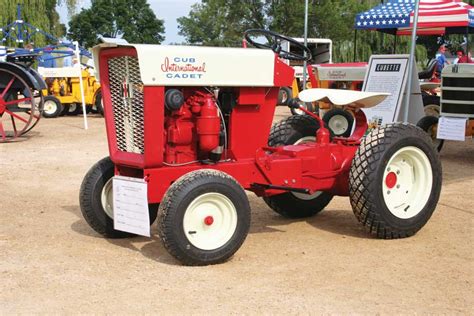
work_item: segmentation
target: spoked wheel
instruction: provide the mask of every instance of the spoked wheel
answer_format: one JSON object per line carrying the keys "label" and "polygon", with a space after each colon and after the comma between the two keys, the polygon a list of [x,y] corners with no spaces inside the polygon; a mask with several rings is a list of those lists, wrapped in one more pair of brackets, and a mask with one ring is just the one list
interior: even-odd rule
{"label": "spoked wheel", "polygon": [[159,214],[159,234],[165,247],[169,253],[185,265],[206,265],[220,263],[231,257],[240,247],[247,236],[250,225],[250,206],[246,195],[243,189],[235,179],[225,173],[215,170],[203,169],[186,174],[175,182],[168,190],[160,205]]}
{"label": "spoked wheel", "polygon": [[431,216],[436,207],[440,195],[442,176],[440,160],[427,135],[415,126],[397,123],[384,126],[374,130],[364,138],[353,160],[349,180],[351,205],[358,220],[368,229],[370,233],[380,238],[401,238],[413,235],[424,226]]}
{"label": "spoked wheel", "polygon": [[40,119],[43,105],[43,98],[41,92],[33,89],[18,75],[6,69],[0,69],[0,141],[9,141],[24,134],[33,128]]}
{"label": "spoked wheel", "polygon": [[[88,172],[84,178],[81,186],[79,199],[81,211],[87,223],[98,233],[108,238],[121,238],[130,237],[136,235],[127,232],[119,231],[114,229],[114,224],[113,220],[114,216],[113,205],[113,183],[112,179],[114,175],[114,165],[110,158],[106,157],[95,164]],[[154,222],[157,216],[158,204],[149,204],[150,225]]]}
{"label": "spoked wheel", "polygon": [[349,137],[351,133],[354,121],[354,118],[351,113],[342,109],[335,108],[330,110],[323,116],[323,120],[327,125],[329,129],[333,132],[334,136]]}
{"label": "spoked wheel", "polygon": [[[322,211],[329,203],[332,199],[333,195],[326,192],[318,192],[312,194],[308,194],[289,192],[264,198],[265,203],[273,210],[277,213],[285,217],[292,218],[302,218],[312,216]],[[316,133],[319,128],[318,122],[311,117],[306,116],[292,116],[274,125],[271,131],[268,143],[270,147],[289,145],[296,145],[308,143],[314,143],[316,140]]]}

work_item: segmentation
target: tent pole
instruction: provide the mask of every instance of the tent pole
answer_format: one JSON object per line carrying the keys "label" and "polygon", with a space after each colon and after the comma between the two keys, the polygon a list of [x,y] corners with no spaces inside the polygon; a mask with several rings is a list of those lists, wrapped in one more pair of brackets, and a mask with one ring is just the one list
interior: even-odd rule
{"label": "tent pole", "polygon": [[[304,44],[305,48],[307,46],[308,28],[308,9],[309,3],[308,5],[308,0],[306,0],[305,2],[305,6],[304,25]],[[302,90],[305,90],[306,88],[307,78],[307,61],[305,57],[305,59],[303,65],[303,86]],[[306,57],[306,51],[304,51],[304,56]]]}
{"label": "tent pole", "polygon": [[413,24],[411,42],[410,55],[408,67],[408,77],[406,91],[405,102],[406,100],[404,115],[404,122],[408,122],[409,108],[412,90],[412,84],[413,72],[416,71],[416,67],[414,70],[415,58],[415,53],[417,34],[416,36],[417,30],[418,21],[419,7],[419,0],[415,0],[415,5],[414,20]]}
{"label": "tent pole", "polygon": [[356,62],[357,57],[356,53],[357,55],[357,29],[355,29],[354,36],[354,49],[353,58],[353,62]]}

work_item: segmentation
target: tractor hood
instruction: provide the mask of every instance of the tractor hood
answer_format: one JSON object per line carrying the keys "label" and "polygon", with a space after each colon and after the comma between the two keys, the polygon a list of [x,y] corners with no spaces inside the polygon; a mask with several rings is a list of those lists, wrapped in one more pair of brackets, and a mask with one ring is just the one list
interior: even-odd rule
{"label": "tractor hood", "polygon": [[141,79],[144,85],[153,86],[239,86],[269,87],[275,86],[275,76],[282,76],[275,69],[275,64],[280,62],[272,51],[259,49],[245,48],[201,47],[192,46],[131,44],[121,43],[104,43],[94,47],[92,51],[97,72],[100,76],[99,60],[101,51],[119,48],[134,48],[137,54]]}

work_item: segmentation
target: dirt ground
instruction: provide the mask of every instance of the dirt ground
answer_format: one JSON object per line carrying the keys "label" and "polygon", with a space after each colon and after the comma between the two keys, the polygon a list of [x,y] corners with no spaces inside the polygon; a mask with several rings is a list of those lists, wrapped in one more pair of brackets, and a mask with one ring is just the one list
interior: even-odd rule
{"label": "dirt ground", "polygon": [[[219,265],[203,267],[183,267],[163,249],[153,226],[153,238],[110,240],[102,238],[87,225],[80,213],[78,198],[80,184],[87,170],[98,160],[108,154],[103,118],[91,116],[89,130],[84,131],[81,117],[64,117],[56,119],[44,119],[27,136],[15,142],[0,145],[0,314],[61,313],[97,313],[224,314],[322,314],[346,313],[369,314],[474,314],[473,208],[474,202],[474,141],[446,143],[441,155],[444,179],[441,200],[429,223],[414,237],[401,240],[379,240],[369,237],[353,215],[348,198],[335,198],[321,214],[305,220],[287,220],[272,212],[259,198],[249,194],[252,210],[251,231],[242,247],[230,261]],[[282,107],[280,117],[288,111]]]}

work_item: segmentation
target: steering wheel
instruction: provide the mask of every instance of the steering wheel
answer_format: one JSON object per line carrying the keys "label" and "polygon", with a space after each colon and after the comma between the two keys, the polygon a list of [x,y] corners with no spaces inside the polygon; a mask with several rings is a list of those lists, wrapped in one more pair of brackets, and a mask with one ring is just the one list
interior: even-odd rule
{"label": "steering wheel", "polygon": [[[308,61],[312,58],[311,50],[303,44],[291,38],[268,30],[260,29],[250,29],[244,32],[244,36],[246,41],[255,47],[261,49],[270,49],[274,52],[280,57],[287,60]],[[282,41],[287,41],[300,49],[304,52],[306,52],[306,57],[303,53],[303,55],[288,51],[282,49],[281,44]],[[268,40],[268,44],[263,44],[255,41],[250,37],[258,37],[263,36]]]}

